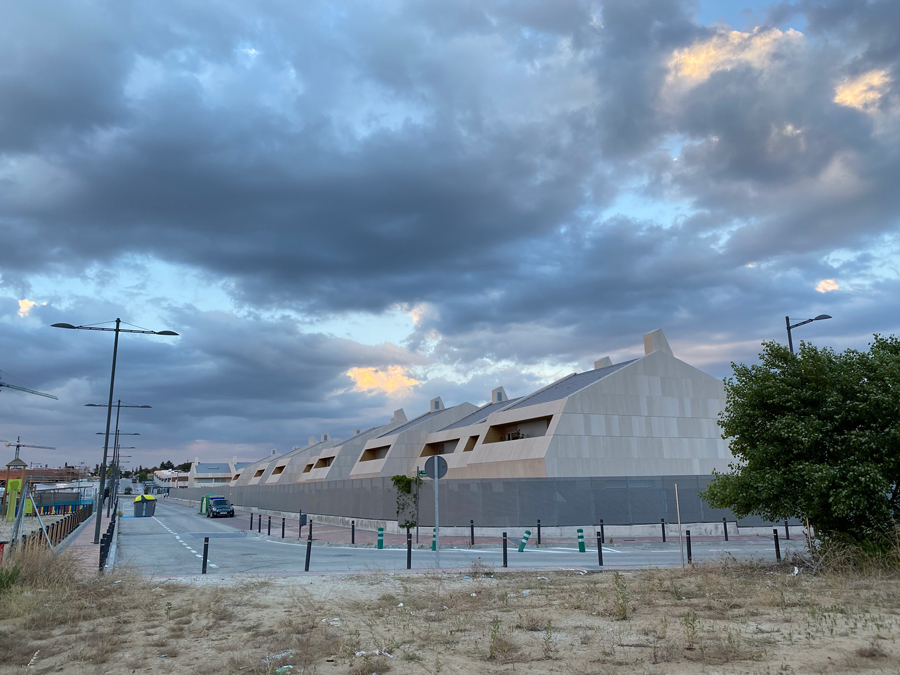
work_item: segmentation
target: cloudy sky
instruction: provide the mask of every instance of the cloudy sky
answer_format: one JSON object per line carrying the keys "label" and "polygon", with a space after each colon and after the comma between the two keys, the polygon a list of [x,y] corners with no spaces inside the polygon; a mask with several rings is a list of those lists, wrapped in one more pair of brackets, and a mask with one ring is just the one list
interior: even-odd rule
{"label": "cloudy sky", "polygon": [[259,457],[274,447],[281,453],[324,432],[339,437],[382,422],[402,406],[410,417],[424,412],[431,397],[482,404],[498,384],[514,397],[610,354],[615,361],[640,354],[641,334],[661,326],[679,357],[721,378],[731,362],[753,360],[763,339],[785,340],[784,317],[835,316],[796,330],[796,336],[839,349],[864,348],[873,333],[898,333],[900,174],[900,4],[894,0],[800,0],[796,2],[520,0],[338,2],[34,1],[7,5],[0,27],[0,369],[3,381],[56,394],[58,401],[0,389],[0,437],[58,449],[22,451],[24,460],[55,464],[100,461],[104,411],[83,406],[107,401],[113,336],[107,333],[53,329],[52,322],[108,325],[118,317],[134,326],[178,331],[179,339],[127,334],[121,338],[115,397],[153,410],[123,410],[122,431],[137,432],[133,463]]}

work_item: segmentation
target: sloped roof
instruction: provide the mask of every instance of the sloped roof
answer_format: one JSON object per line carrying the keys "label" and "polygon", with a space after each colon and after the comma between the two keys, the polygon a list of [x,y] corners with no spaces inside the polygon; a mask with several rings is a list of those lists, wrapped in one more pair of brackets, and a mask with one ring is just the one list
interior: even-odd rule
{"label": "sloped roof", "polygon": [[532,395],[523,398],[517,403],[509,407],[508,410],[516,409],[563,399],[632,363],[638,359],[632,359],[621,363],[572,375]]}
{"label": "sloped roof", "polygon": [[229,462],[210,463],[200,462],[195,464],[194,470],[196,474],[200,474],[221,473],[230,474],[231,470]]}
{"label": "sloped roof", "polygon": [[239,462],[235,464],[235,470],[239,470],[244,468],[254,463],[255,462]]}
{"label": "sloped roof", "polygon": [[403,425],[378,436],[380,438],[397,434],[417,426],[428,419],[444,412],[448,409],[446,408],[440,410],[428,412],[410,421]]}
{"label": "sloped roof", "polygon": [[456,422],[442,429],[440,431],[455,429],[480,423],[485,421],[489,415],[496,411],[509,406],[520,399],[518,398],[498,402],[486,404],[471,414]]}

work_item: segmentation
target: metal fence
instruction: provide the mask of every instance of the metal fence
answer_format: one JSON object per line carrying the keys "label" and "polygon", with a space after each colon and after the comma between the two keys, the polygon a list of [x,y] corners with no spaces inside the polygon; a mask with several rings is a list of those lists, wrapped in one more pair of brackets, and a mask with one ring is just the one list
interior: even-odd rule
{"label": "metal fence", "polygon": [[[640,477],[450,480],[440,481],[441,526],[468,525],[472,519],[480,527],[507,527],[526,526],[540,520],[546,526],[575,526],[587,524],[632,525],[677,521],[675,491],[677,483],[682,523],[720,522],[723,517],[731,521],[737,520],[729,510],[712,509],[701,500],[698,493],[710,483],[712,477],[688,475]],[[361,519],[397,520],[397,495],[390,478],[367,479],[270,486],[215,487],[215,494],[222,495],[238,506],[294,513],[301,512]],[[419,523],[423,526],[434,526],[434,499],[433,482],[429,480],[421,485],[419,499]],[[172,489],[171,496],[197,500],[213,491],[207,487]],[[739,525],[747,527],[769,525],[758,516],[738,520]],[[399,520],[413,516],[404,512]]]}

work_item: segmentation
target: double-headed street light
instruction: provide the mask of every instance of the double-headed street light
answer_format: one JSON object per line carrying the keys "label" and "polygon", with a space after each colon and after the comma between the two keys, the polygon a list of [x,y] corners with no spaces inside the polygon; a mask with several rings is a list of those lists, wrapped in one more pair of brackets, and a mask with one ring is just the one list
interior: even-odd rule
{"label": "double-headed street light", "polygon": [[794,354],[791,331],[794,328],[816,321],[831,319],[831,315],[821,314],[813,318],[804,320],[792,325],[789,316],[785,316],[790,353]]}
{"label": "double-headed street light", "polygon": [[[120,332],[158,335],[165,336],[179,336],[175,332],[166,330],[161,331],[121,329],[121,318],[116,318],[115,323],[115,328],[102,327],[98,326],[77,326],[67,323],[55,323],[52,327],[68,329],[77,329],[114,332],[115,334],[108,407],[108,411],[104,447],[104,469],[101,473],[100,480],[101,496],[104,485],[105,462],[108,451],[108,442],[113,401],[118,339]],[[100,538],[100,513],[98,508],[95,530],[94,544],[99,544]]]}

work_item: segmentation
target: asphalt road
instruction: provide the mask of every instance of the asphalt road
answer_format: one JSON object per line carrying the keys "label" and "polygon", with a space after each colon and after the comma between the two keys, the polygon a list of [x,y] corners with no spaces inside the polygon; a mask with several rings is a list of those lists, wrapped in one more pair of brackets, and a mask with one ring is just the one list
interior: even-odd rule
{"label": "asphalt road", "polygon": [[[238,530],[226,522],[199,516],[195,510],[159,501],[153,518],[121,517],[115,565],[130,564],[144,574],[160,576],[200,575],[205,537],[209,537],[208,574],[222,576],[250,574],[278,576],[303,575],[307,540],[280,540]],[[406,549],[382,549],[322,543],[313,540],[310,573],[338,573],[376,571],[406,571]],[[536,549],[531,543],[522,554],[517,551],[518,540],[509,540],[508,565],[510,569],[558,570],[563,569],[599,569],[596,541],[588,541],[587,553],[579,553],[576,547],[546,546]],[[682,565],[678,540],[667,543],[629,543],[603,547],[605,569],[630,569],[652,567],[676,567]],[[771,539],[761,538],[757,541],[735,541],[693,542],[693,558],[695,562],[731,555],[738,559],[761,559],[774,561],[774,546]],[[468,570],[475,559],[499,569],[502,565],[501,547],[441,548],[439,568]],[[422,571],[438,568],[435,551],[412,549],[412,569]],[[782,552],[803,546],[803,541],[781,541]]]}

